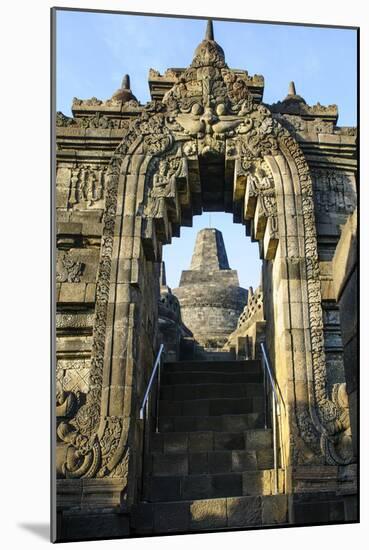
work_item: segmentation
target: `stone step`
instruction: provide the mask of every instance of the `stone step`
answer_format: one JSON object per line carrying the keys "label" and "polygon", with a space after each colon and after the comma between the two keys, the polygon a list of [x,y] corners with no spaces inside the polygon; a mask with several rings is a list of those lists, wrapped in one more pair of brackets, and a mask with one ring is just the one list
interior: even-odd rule
{"label": "stone step", "polygon": [[181,416],[171,415],[165,416],[162,410],[159,419],[159,432],[191,432],[204,431],[225,432],[241,432],[250,429],[264,428],[264,413],[254,413],[230,415],[198,416]]}
{"label": "stone step", "polygon": [[222,372],[237,373],[237,372],[257,373],[261,372],[261,366],[260,361],[185,361],[181,362],[169,362],[163,364],[163,373],[194,372]]}
{"label": "stone step", "polygon": [[[270,495],[274,493],[274,488],[275,472],[271,469],[268,470],[248,471],[241,473],[213,474],[205,474],[181,476],[165,476],[167,477],[154,476],[147,478],[145,487],[146,499],[149,502],[172,502],[184,500],[213,499],[223,497],[246,496],[255,496]],[[279,492],[284,492],[284,473],[281,469],[277,471],[278,481],[278,488]]]}
{"label": "stone step", "polygon": [[197,371],[175,372],[168,372],[163,368],[161,375],[161,385],[197,384],[218,383],[224,384],[233,383],[263,383],[263,377],[262,372],[237,372],[215,371]]}
{"label": "stone step", "polygon": [[183,400],[206,399],[229,398],[240,398],[244,397],[248,398],[259,397],[263,397],[264,393],[264,389],[263,384],[248,383],[200,383],[198,384],[174,384],[161,387],[160,395],[162,400]]}
{"label": "stone step", "polygon": [[287,506],[287,495],[283,494],[276,495],[234,497],[189,501],[160,503],[141,503],[134,508],[132,519],[132,527],[136,535],[151,534],[182,533],[192,533],[202,531],[244,528],[256,526],[282,525],[288,523]]}
{"label": "stone step", "polygon": [[193,360],[204,361],[235,361],[235,351],[230,352],[222,351],[215,351],[209,348],[204,348],[199,346],[195,346]]}
{"label": "stone step", "polygon": [[200,452],[172,453],[153,453],[145,458],[145,472],[150,475],[157,476],[178,476],[206,474],[219,474],[242,473],[248,471],[264,470],[273,468],[273,451],[270,447],[258,450],[243,450]]}
{"label": "stone step", "polygon": [[227,398],[205,399],[171,400],[160,400],[159,405],[159,416],[209,416],[232,415],[254,413],[263,413],[264,409],[264,401],[263,397],[250,397],[246,398]]}
{"label": "stone step", "polygon": [[238,450],[254,451],[264,449],[270,449],[272,446],[272,433],[270,429],[251,429],[243,432],[219,432],[206,431],[184,432],[172,432],[152,434],[151,439],[151,451],[158,453],[184,453],[205,452],[225,450]]}

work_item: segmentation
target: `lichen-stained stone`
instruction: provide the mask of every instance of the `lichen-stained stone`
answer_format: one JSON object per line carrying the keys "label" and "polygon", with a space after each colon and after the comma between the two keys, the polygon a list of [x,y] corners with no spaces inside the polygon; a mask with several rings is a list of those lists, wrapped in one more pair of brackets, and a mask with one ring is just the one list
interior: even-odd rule
{"label": "lichen-stained stone", "polygon": [[190,507],[190,528],[195,529],[209,529],[225,527],[227,526],[227,513],[226,498],[221,499],[199,500],[193,502]]}
{"label": "lichen-stained stone", "polygon": [[257,463],[259,469],[261,470],[270,469],[273,467],[274,461],[273,452],[272,448],[263,448],[265,449],[260,449],[256,451]]}
{"label": "lichen-stained stone", "polygon": [[248,430],[245,432],[246,450],[258,450],[268,448],[270,448],[272,441],[272,434],[271,430],[258,429],[260,430]]}
{"label": "lichen-stained stone", "polygon": [[248,496],[266,495],[270,495],[272,491],[271,486],[271,470],[264,470],[260,471],[249,471],[243,473],[243,495]]}
{"label": "lichen-stained stone", "polygon": [[85,283],[62,283],[59,296],[59,301],[62,302],[72,303],[77,303],[84,302],[85,297],[86,285]]}
{"label": "lichen-stained stone", "polygon": [[271,495],[262,497],[262,521],[263,525],[276,524],[286,523],[288,519],[288,512],[287,508],[288,500],[288,496],[284,494],[278,495]]}
{"label": "lichen-stained stone", "polygon": [[251,497],[235,497],[226,499],[227,505],[227,523],[228,527],[244,527],[261,524],[261,516],[262,512],[261,507],[261,497]]}

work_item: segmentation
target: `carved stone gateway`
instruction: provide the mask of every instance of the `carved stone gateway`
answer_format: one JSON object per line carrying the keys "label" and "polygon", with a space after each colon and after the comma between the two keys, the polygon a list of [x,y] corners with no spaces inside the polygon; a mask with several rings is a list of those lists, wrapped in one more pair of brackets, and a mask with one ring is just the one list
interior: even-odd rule
{"label": "carved stone gateway", "polygon": [[206,37],[199,45],[189,68],[169,70],[165,75],[150,71],[153,100],[141,106],[130,91],[128,78],[110,100],[74,100],[74,119],[57,115],[57,307],[58,379],[57,414],[57,504],[60,515],[62,539],[88,538],[86,525],[96,514],[103,513],[110,530],[100,536],[134,534],[134,509],[142,497],[144,435],[138,412],[158,348],[158,310],[160,265],[163,245],[180,236],[180,227],[192,225],[192,216],[208,210],[232,212],[235,223],[245,224],[247,234],[258,241],[263,265],[263,301],[266,342],[282,398],[281,437],[285,467],[285,494],[296,495],[290,518],[300,505],[299,495],[325,493],[355,495],[355,479],[342,350],[327,348],[327,312],[336,303],[332,287],[332,258],[339,239],[340,227],[355,207],[356,131],[337,127],[337,107],[308,106],[292,89],[285,100],[271,106],[262,103],[263,77],[230,69],[209,25]]}

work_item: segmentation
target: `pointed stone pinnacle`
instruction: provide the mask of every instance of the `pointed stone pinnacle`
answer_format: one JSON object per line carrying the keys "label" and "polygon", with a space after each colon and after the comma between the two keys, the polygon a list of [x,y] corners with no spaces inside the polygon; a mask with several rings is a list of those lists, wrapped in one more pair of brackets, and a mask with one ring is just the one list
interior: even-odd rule
{"label": "pointed stone pinnacle", "polygon": [[130,78],[128,74],[126,74],[123,76],[121,88],[127,90],[131,89],[130,88]]}
{"label": "pointed stone pinnacle", "polygon": [[292,80],[289,85],[288,92],[289,97],[291,95],[296,95],[295,83]]}
{"label": "pointed stone pinnacle", "polygon": [[166,280],[166,275],[165,262],[163,261],[161,262],[160,275],[160,286],[165,286],[167,285]]}
{"label": "pointed stone pinnacle", "polygon": [[205,228],[198,232],[192,258],[190,270],[201,270],[205,272],[210,271],[228,270],[230,269],[227,256],[222,234],[220,231],[214,228]]}
{"label": "pointed stone pinnacle", "polygon": [[213,23],[211,19],[209,19],[207,23],[206,34],[205,39],[208,40],[214,41],[214,34],[213,27]]}

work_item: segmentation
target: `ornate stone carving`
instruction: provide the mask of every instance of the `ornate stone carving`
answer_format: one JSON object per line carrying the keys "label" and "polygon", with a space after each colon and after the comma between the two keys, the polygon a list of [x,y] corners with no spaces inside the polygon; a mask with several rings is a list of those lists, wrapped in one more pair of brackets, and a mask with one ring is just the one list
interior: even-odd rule
{"label": "ornate stone carving", "polygon": [[332,391],[332,402],[337,406],[338,413],[331,431],[333,433],[327,436],[322,436],[321,441],[323,451],[329,464],[350,464],[353,460],[353,454],[351,428],[350,424],[348,396],[345,383],[334,384]]}
{"label": "ornate stone carving", "polygon": [[65,448],[61,447],[57,449],[57,462],[59,462],[58,455],[64,452],[64,457],[61,458],[61,469],[60,473],[67,479],[89,478],[95,476],[101,462],[101,452],[99,442],[96,434],[89,438],[81,433],[73,427],[72,421],[68,422],[61,421],[57,429],[57,437],[65,444]]}
{"label": "ornate stone carving", "polygon": [[166,124],[166,119],[163,113],[165,107],[161,102],[155,101],[151,101],[145,107],[140,116],[133,120],[125,131],[121,144],[117,148],[115,152],[116,158],[120,158],[121,154],[126,154],[130,147],[137,138],[143,138],[144,149],[145,153],[153,155],[158,155],[168,150],[173,145],[173,138],[170,130]]}
{"label": "ornate stone carving", "polygon": [[76,121],[77,125],[82,128],[98,128],[102,129],[115,128],[120,128],[120,120],[116,118],[110,118],[105,115],[101,114],[100,112],[96,112],[95,114],[91,116],[81,117],[77,118]]}
{"label": "ornate stone carving", "polygon": [[[335,435],[337,428],[337,421],[341,414],[338,404],[328,398],[326,384],[327,376],[324,344],[323,317],[321,302],[321,294],[320,275],[316,234],[313,195],[313,187],[308,166],[304,156],[296,142],[292,137],[286,134],[282,137],[281,142],[287,149],[293,158],[298,172],[301,187],[302,209],[302,217],[304,225],[305,237],[304,241],[305,249],[306,276],[308,296],[309,325],[311,341],[313,372],[313,376],[309,386],[313,391],[310,397],[310,414],[316,433],[320,433],[323,442]],[[302,417],[298,415],[298,420],[303,438],[304,436],[304,422]],[[339,464],[343,463],[337,454],[333,459]],[[322,443],[322,448],[327,450],[327,445]]]}
{"label": "ornate stone carving", "polygon": [[86,165],[71,170],[70,190],[68,204],[69,208],[73,208],[77,209],[90,207],[102,200],[104,196],[105,182],[106,167]]}
{"label": "ornate stone carving", "polygon": [[65,391],[73,392],[77,394],[80,392],[87,393],[89,385],[90,359],[59,359],[57,362],[57,380],[60,384],[62,389]]}
{"label": "ornate stone carving", "polygon": [[237,326],[238,328],[244,325],[258,313],[263,311],[263,291],[260,285],[254,292],[251,286],[250,289],[249,287],[247,304],[244,309],[239,318]]}
{"label": "ornate stone carving", "polygon": [[335,127],[335,133],[342,135],[349,136],[357,136],[357,128],[355,127]]}
{"label": "ornate stone carving", "polygon": [[72,258],[68,252],[63,253],[59,253],[57,264],[56,280],[61,283],[66,282],[72,283],[76,283],[80,282],[81,278],[85,265],[81,262]]}
{"label": "ornate stone carving", "polygon": [[305,132],[314,132],[319,133],[332,134],[334,130],[334,125],[333,121],[326,121],[319,118],[314,119],[310,120],[306,120],[299,115],[283,114],[276,113],[272,115],[281,125],[289,131],[291,135],[298,137],[299,134]]}
{"label": "ornate stone carving", "polygon": [[321,105],[318,101],[316,105],[311,106],[306,104],[305,100],[299,96],[291,97],[291,99],[287,98],[283,101],[275,103],[269,106],[271,112],[276,113],[315,117],[322,116],[328,116],[334,119],[338,118],[338,112],[337,105],[334,104],[326,106]]}
{"label": "ornate stone carving", "polygon": [[251,195],[258,196],[260,201],[260,211],[264,216],[272,218],[273,230],[277,233],[277,209],[275,195],[274,182],[265,162],[263,162],[259,165],[254,166],[254,171],[250,171],[247,175],[247,184],[250,190],[249,191]]}
{"label": "ornate stone carving", "polygon": [[[119,466],[119,458],[123,458],[124,446],[107,443],[112,429],[115,441],[118,437],[117,433],[119,430],[122,438],[122,424],[108,419],[102,436],[97,435],[101,420],[100,409],[105,343],[106,323],[112,256],[119,175],[121,162],[130,147],[138,138],[142,140],[145,152],[152,155],[164,153],[174,142],[169,130],[165,125],[165,119],[162,113],[163,105],[156,102],[150,102],[140,117],[132,121],[114,155],[104,175],[105,197],[105,205],[96,294],[95,319],[93,331],[93,342],[89,380],[89,390],[86,397],[86,402],[81,406],[73,419],[58,428],[58,434],[61,440],[68,444],[68,458],[63,467],[65,477],[94,477],[100,469],[100,476],[108,475],[106,468],[114,453],[119,455],[111,475],[121,476],[123,466]],[[72,174],[74,187],[78,188],[80,172]],[[104,440],[105,429],[109,430]],[[104,464],[100,461],[104,455]]]}
{"label": "ornate stone carving", "polygon": [[74,99],[73,97],[73,108],[74,106],[78,107],[83,105],[88,106],[99,106],[103,104],[103,101],[98,99],[99,98],[94,97],[85,100],[81,99],[75,97]]}
{"label": "ornate stone carving", "polygon": [[348,214],[354,211],[356,204],[356,199],[354,190],[347,174],[336,170],[316,169],[311,172],[313,183],[315,208],[318,213],[335,212],[340,212]]}
{"label": "ornate stone carving", "polygon": [[82,328],[80,329],[92,328],[93,324],[93,319],[94,317],[92,313],[59,313],[56,317],[56,329]]}
{"label": "ornate stone carving", "polygon": [[152,187],[149,192],[148,202],[143,213],[148,217],[152,217],[156,218],[163,217],[166,208],[165,204],[169,199],[173,199],[175,209],[178,210],[178,206],[174,203],[177,196],[176,178],[181,174],[184,160],[180,157],[175,157],[167,158],[165,157],[160,159],[155,159],[154,164],[156,168],[155,172],[152,178]]}
{"label": "ornate stone carving", "polygon": [[[104,431],[102,437],[100,438],[101,456],[101,460],[100,469],[96,477],[124,477],[124,473],[122,470],[118,476],[118,473],[116,465],[112,471],[109,467],[109,464],[112,458],[115,454],[121,441],[123,427],[122,418],[114,416],[107,418]],[[121,469],[125,460],[123,459],[120,463]]]}
{"label": "ornate stone carving", "polygon": [[206,38],[196,50],[194,59],[190,67],[179,76],[177,82],[164,96],[163,102],[185,134],[200,138],[207,136],[215,135],[221,139],[233,134],[238,125],[243,121],[241,117],[252,110],[254,104],[253,97],[247,86],[248,76],[237,74],[229,69],[224,60],[224,52],[214,40]]}
{"label": "ornate stone carving", "polygon": [[62,112],[58,111],[56,114],[56,125],[57,127],[61,127],[76,126],[77,124],[76,120],[63,114]]}
{"label": "ornate stone carving", "polygon": [[64,417],[65,418],[72,417],[78,408],[80,401],[80,392],[75,393],[71,391],[64,391],[61,384],[58,385],[56,400],[56,418]]}
{"label": "ornate stone carving", "polygon": [[[67,117],[61,112],[56,112],[56,127],[68,127],[73,126],[73,127],[86,129],[87,128],[108,129],[112,128],[119,129],[125,128],[129,123],[129,122],[120,118],[115,115],[113,116],[109,116],[98,111],[98,112],[84,116],[76,118]],[[127,110],[130,106],[130,102],[127,102],[122,110]]]}

